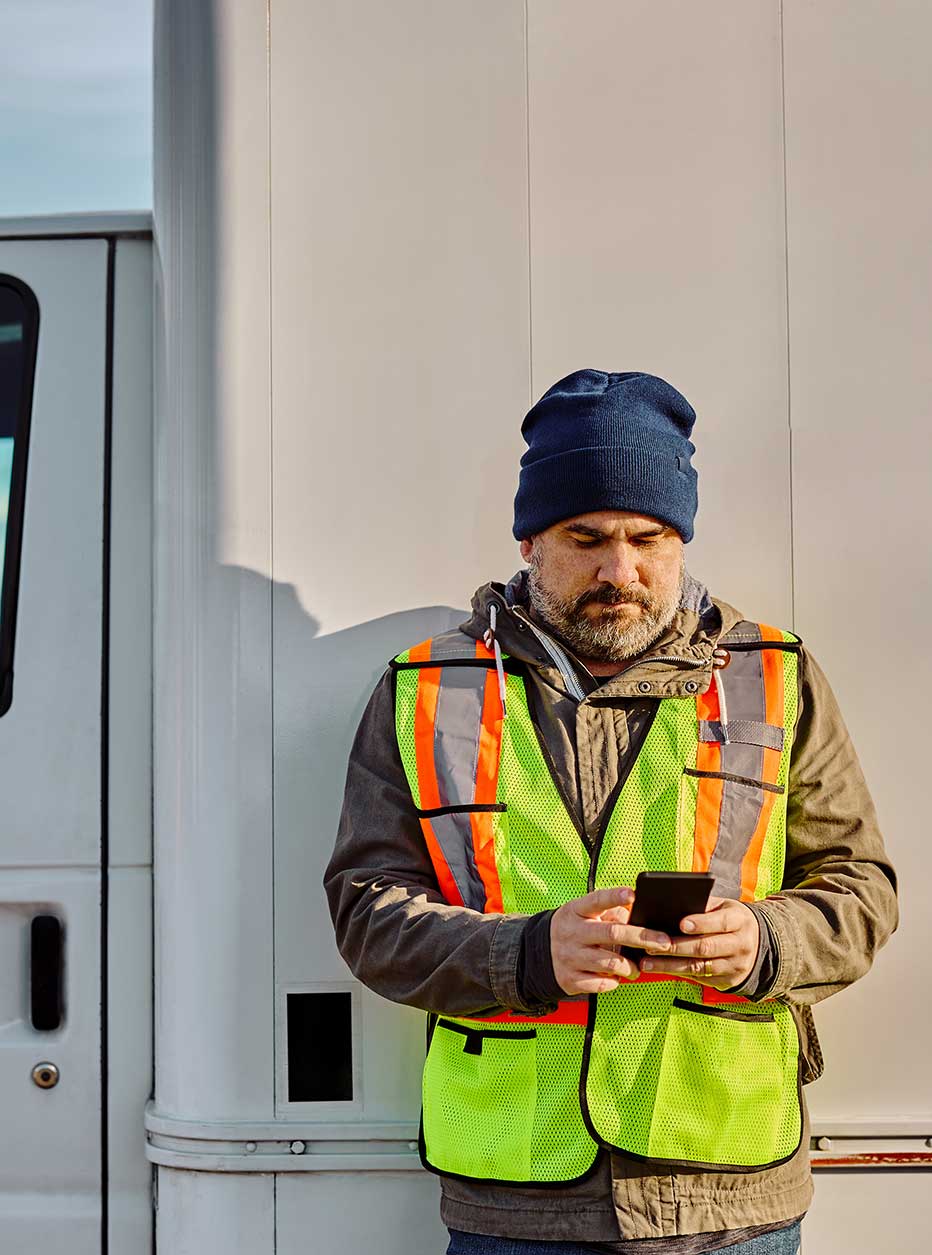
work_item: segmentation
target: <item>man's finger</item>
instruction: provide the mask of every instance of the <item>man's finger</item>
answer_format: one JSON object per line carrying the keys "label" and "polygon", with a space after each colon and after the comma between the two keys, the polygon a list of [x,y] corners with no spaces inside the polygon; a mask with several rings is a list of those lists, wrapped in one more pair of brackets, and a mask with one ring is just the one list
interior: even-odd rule
{"label": "man's finger", "polygon": [[622,980],[618,977],[594,976],[582,977],[574,981],[574,993],[605,993],[617,989]]}
{"label": "man's finger", "polygon": [[627,924],[631,911],[631,906],[623,906],[610,908],[602,913],[600,918],[602,922],[622,924]]}
{"label": "man's finger", "polygon": [[685,975],[702,982],[708,979],[717,980],[728,978],[728,985],[736,985],[740,970],[732,956],[714,958],[652,957],[641,962],[640,967],[641,971],[671,975]]}
{"label": "man's finger", "polygon": [[605,911],[616,907],[629,905],[633,899],[633,890],[627,887],[613,887],[594,891],[566,905],[572,907],[576,914],[585,918],[597,918]]}
{"label": "man's finger", "polygon": [[576,956],[575,965],[581,973],[592,974],[602,974],[611,973],[626,976],[636,976],[638,972],[637,965],[624,956],[610,950],[587,948]]}
{"label": "man's finger", "polygon": [[574,939],[586,946],[600,946],[609,947],[621,945],[669,950],[670,946],[670,938],[665,934],[641,927],[595,920],[590,920],[576,932]]}
{"label": "man's finger", "polygon": [[746,921],[746,913],[750,910],[745,905],[732,900],[720,900],[720,905],[705,913],[686,916],[680,922],[680,927],[684,934],[704,934],[734,932],[739,930]]}
{"label": "man's finger", "polygon": [[669,955],[704,958],[711,959],[732,956],[740,950],[740,945],[736,946],[734,936],[730,934],[716,934],[681,938],[674,937]]}

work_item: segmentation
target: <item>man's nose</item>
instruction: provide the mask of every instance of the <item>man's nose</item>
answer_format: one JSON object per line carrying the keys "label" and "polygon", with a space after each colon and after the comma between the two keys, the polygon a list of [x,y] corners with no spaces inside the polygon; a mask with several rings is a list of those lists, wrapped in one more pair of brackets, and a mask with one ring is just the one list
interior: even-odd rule
{"label": "man's nose", "polygon": [[621,589],[637,580],[638,576],[633,547],[626,545],[618,545],[612,547],[604,556],[598,572],[597,578],[602,582],[609,583]]}

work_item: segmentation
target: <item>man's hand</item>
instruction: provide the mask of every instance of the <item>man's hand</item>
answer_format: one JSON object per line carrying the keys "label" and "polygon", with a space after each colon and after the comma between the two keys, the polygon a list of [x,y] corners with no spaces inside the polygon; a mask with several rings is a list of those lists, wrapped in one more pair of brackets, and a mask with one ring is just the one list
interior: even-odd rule
{"label": "man's hand", "polygon": [[629,887],[595,890],[581,898],[566,903],[553,914],[550,931],[551,951],[555,977],[560,987],[569,995],[583,993],[603,993],[617,988],[622,979],[637,979],[638,967],[615,951],[614,947],[624,945],[647,949],[652,953],[670,949],[670,939],[665,934],[626,924],[635,892]]}
{"label": "man's hand", "polygon": [[739,986],[751,972],[757,957],[760,938],[759,924],[756,916],[747,905],[736,900],[713,897],[709,897],[709,910],[705,913],[685,917],[679,922],[685,936],[672,937],[672,949],[665,956],[646,959],[641,963],[641,971],[685,976],[724,991]]}

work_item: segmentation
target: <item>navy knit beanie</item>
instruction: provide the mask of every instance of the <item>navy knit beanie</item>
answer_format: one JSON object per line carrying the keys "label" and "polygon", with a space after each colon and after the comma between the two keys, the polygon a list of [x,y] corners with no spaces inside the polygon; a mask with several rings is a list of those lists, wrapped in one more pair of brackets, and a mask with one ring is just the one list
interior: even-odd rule
{"label": "navy knit beanie", "polygon": [[689,439],[696,416],[692,406],[675,388],[657,376],[640,372],[609,373],[580,369],[555,383],[528,412],[520,429],[529,447],[522,458],[513,531],[516,540],[526,538],[561,520],[599,509],[619,509],[645,514],[674,526],[685,542],[691,541],[697,504],[697,476],[689,461],[696,449]]}

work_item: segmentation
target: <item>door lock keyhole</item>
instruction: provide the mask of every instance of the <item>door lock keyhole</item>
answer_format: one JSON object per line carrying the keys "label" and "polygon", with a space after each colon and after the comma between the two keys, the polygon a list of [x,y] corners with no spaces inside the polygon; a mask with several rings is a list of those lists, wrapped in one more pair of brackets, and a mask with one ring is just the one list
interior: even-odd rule
{"label": "door lock keyhole", "polygon": [[36,1064],[32,1071],[32,1079],[37,1086],[44,1089],[49,1089],[57,1085],[60,1075],[58,1067],[53,1063],[46,1061]]}

